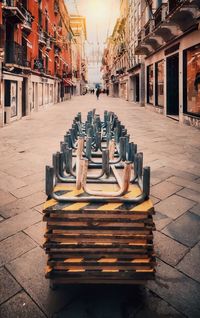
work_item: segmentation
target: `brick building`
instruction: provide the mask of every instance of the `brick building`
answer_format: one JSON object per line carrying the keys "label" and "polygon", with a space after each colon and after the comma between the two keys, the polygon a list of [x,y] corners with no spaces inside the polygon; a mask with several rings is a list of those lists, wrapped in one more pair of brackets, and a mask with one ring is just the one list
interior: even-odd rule
{"label": "brick building", "polygon": [[74,36],[70,26],[70,17],[65,4],[64,0],[4,0],[0,4],[0,32],[1,38],[0,42],[1,54],[3,64],[1,80],[1,109],[0,126],[30,114],[31,111],[38,110],[42,107],[65,100],[70,98],[73,91],[71,45]]}
{"label": "brick building", "polygon": [[86,86],[88,82],[88,75],[87,62],[85,50],[85,42],[87,38],[86,25],[86,21],[85,17],[78,15],[71,15],[70,18],[70,24],[74,37],[74,41],[75,45],[73,45],[73,54],[74,60],[72,60],[72,64],[76,66],[76,70],[74,67],[73,77],[75,73],[76,75],[76,93],[79,94],[83,94],[85,90]]}
{"label": "brick building", "polygon": [[127,74],[128,66],[128,18],[127,20],[129,7],[128,6],[128,0],[120,0],[120,16],[117,20],[114,27],[112,34],[107,41],[107,47],[104,51],[102,62],[103,79],[105,88],[109,88],[110,95],[114,97],[119,97],[126,100],[128,99],[128,72]]}

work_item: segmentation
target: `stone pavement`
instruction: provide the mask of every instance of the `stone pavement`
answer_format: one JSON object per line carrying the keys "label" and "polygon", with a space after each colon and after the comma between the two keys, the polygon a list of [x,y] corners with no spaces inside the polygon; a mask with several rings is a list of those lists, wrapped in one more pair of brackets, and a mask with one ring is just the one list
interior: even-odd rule
{"label": "stone pavement", "polygon": [[[97,102],[94,96],[87,96],[75,97],[70,101],[58,104],[31,115],[0,130],[0,286],[0,317],[5,318],[26,317],[85,318],[182,317],[200,317],[200,136],[199,131],[192,127],[182,126],[177,122],[128,102],[103,96]],[[151,193],[156,209],[155,221],[157,229],[155,233],[155,245],[158,262],[156,280],[148,283],[146,287],[128,286],[69,286],[52,291],[49,287],[49,283],[44,277],[44,270],[46,262],[46,256],[42,250],[43,236],[45,226],[42,221],[42,204],[46,198],[44,191],[44,168],[46,164],[51,164],[51,155],[59,149],[59,143],[70,126],[73,118],[79,110],[84,114],[95,107],[101,115],[105,109],[115,111],[128,129],[133,141],[137,143],[140,151],[144,152],[145,165],[151,165]]]}

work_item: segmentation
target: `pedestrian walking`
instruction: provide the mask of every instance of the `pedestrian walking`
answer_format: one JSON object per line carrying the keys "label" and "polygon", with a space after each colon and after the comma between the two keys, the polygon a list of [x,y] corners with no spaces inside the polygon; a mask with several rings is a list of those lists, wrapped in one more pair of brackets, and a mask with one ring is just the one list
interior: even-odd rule
{"label": "pedestrian walking", "polygon": [[97,87],[96,93],[97,101],[99,99],[100,91],[99,87],[98,89]]}

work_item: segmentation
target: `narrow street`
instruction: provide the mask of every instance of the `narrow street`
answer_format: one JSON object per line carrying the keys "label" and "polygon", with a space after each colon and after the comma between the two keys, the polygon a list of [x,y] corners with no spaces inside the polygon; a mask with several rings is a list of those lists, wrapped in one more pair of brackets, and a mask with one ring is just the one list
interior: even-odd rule
{"label": "narrow street", "polygon": [[[173,120],[130,103],[122,100],[105,96],[101,94],[98,102],[95,95],[88,95],[75,97],[71,100],[45,108],[7,126],[0,130],[0,261],[0,283],[2,287],[0,294],[0,318],[31,317],[107,318],[158,317],[200,317],[200,193],[200,144],[199,131],[195,128],[184,126]],[[44,177],[45,165],[51,164],[51,154],[57,151],[65,133],[70,127],[73,119],[77,112],[81,111],[84,117],[88,111],[94,109],[102,115],[104,110],[115,111],[119,118],[125,125],[133,141],[138,144],[139,151],[143,151],[145,164],[151,166],[151,196],[155,205],[156,213],[154,220],[156,224],[155,241],[155,247],[157,255],[157,269],[156,280],[149,283],[146,287],[128,286],[69,286],[55,290],[49,289],[49,281],[45,279],[46,256],[42,248],[45,225],[42,219],[42,205],[46,198],[44,191]]]}

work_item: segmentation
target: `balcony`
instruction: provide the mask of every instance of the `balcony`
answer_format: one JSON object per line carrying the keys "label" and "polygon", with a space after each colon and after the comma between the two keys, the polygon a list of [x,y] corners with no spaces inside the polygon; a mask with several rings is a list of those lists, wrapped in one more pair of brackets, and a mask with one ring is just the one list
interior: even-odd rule
{"label": "balcony", "polygon": [[196,19],[200,17],[200,1],[196,1],[190,0],[186,1],[182,0],[177,0],[173,1],[169,1],[169,5],[168,9],[169,13],[167,17],[171,23],[173,23],[179,27],[182,32],[184,32],[190,28],[196,23]]}
{"label": "balcony", "polygon": [[56,16],[59,12],[59,5],[57,1],[55,1],[54,4],[54,13]]}
{"label": "balcony", "polygon": [[39,45],[43,46],[46,45],[46,41],[45,36],[43,31],[39,30],[39,36],[38,41]]}
{"label": "balcony", "polygon": [[46,42],[46,50],[49,51],[51,50],[51,42],[50,37],[47,37]]}
{"label": "balcony", "polygon": [[197,20],[200,16],[200,1],[194,0],[174,0],[172,1],[168,1],[168,3],[162,3],[161,5],[155,12],[152,20],[151,18],[138,35],[138,44],[135,49],[135,53],[148,56],[170,41],[182,35],[186,31],[192,28],[192,27],[197,28]]}
{"label": "balcony", "polygon": [[26,10],[19,1],[15,0],[3,0],[2,6],[4,17],[10,20],[8,21],[14,23],[12,24],[24,23],[26,20]]}
{"label": "balcony", "polygon": [[126,50],[126,46],[124,42],[123,42],[119,44],[118,51],[117,50],[118,55],[122,55]]}
{"label": "balcony", "polygon": [[6,44],[5,64],[7,66],[14,67],[19,68],[17,67],[28,69],[30,68],[30,62],[28,61],[27,60],[25,52],[23,46],[15,42],[9,41],[7,41]]}
{"label": "balcony", "polygon": [[167,3],[162,3],[159,8],[155,11],[154,16],[154,27],[157,28],[164,20],[165,22],[165,20],[167,13],[168,7]]}
{"label": "balcony", "polygon": [[126,69],[126,67],[122,67],[122,68],[116,70],[116,74],[121,75],[125,73]]}
{"label": "balcony", "polygon": [[55,57],[58,57],[60,52],[60,48],[54,46],[54,53]]}
{"label": "balcony", "polygon": [[173,12],[174,10],[184,2],[186,1],[182,0],[169,0],[168,3],[169,13]]}
{"label": "balcony", "polygon": [[34,69],[36,69],[42,72],[44,71],[44,59],[40,58],[36,59],[34,61]]}
{"label": "balcony", "polygon": [[30,34],[32,29],[32,18],[31,14],[27,11],[25,13],[25,20],[22,25],[22,27],[23,31],[27,34]]}

